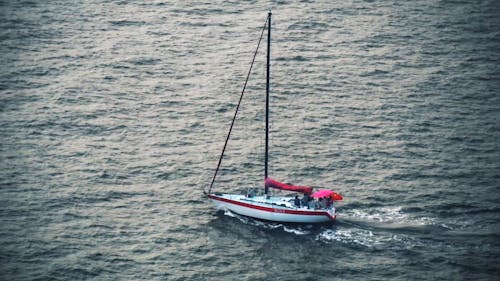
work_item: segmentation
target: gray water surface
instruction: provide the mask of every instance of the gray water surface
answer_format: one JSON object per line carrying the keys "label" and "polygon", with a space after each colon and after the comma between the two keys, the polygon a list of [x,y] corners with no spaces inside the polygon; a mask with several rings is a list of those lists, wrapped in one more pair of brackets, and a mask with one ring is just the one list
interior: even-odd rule
{"label": "gray water surface", "polygon": [[[184,1],[2,1],[0,9],[0,280],[498,280],[500,247],[500,160],[500,3],[496,1],[233,1],[184,2]],[[216,210],[201,192],[210,183],[259,35],[270,7],[273,12],[270,175],[279,181],[330,188],[342,194],[345,199],[337,204],[339,221],[332,225],[318,226],[265,223]],[[263,184],[265,56],[263,48],[258,57],[214,191],[240,193]]]}

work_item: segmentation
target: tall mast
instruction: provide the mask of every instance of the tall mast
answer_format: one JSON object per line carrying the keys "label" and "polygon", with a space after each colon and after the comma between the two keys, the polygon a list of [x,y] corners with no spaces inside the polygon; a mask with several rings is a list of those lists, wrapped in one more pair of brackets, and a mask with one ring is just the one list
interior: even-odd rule
{"label": "tall mast", "polygon": [[[270,77],[270,51],[271,29],[271,17],[272,13],[270,11],[268,14],[268,30],[267,53],[267,63],[266,86],[266,114],[265,147],[265,179],[267,179],[268,175],[268,163],[269,133],[269,99]],[[265,193],[267,196],[268,192],[268,188],[265,184]]]}

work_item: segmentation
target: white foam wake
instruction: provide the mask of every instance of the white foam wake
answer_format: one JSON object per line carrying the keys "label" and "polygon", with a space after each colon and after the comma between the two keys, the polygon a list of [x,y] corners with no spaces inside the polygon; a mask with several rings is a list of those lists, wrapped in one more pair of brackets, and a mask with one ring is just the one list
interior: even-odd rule
{"label": "white foam wake", "polygon": [[342,213],[342,217],[348,218],[359,219],[370,221],[386,223],[414,224],[419,225],[432,225],[436,224],[435,218],[425,217],[419,217],[408,214],[403,212],[401,206],[393,206],[389,207],[374,208],[369,210],[358,210],[360,209],[347,210]]}

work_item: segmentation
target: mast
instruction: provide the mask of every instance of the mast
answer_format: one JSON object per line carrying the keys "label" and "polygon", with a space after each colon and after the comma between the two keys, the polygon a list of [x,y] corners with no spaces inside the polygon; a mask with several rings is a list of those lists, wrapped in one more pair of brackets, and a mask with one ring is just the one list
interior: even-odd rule
{"label": "mast", "polygon": [[[266,119],[265,142],[265,179],[267,179],[268,175],[268,163],[269,133],[269,98],[270,76],[270,51],[271,29],[271,18],[272,14],[270,11],[268,14],[268,30],[267,53],[267,62],[266,85]],[[268,188],[265,184],[265,193],[267,196],[268,192]]]}

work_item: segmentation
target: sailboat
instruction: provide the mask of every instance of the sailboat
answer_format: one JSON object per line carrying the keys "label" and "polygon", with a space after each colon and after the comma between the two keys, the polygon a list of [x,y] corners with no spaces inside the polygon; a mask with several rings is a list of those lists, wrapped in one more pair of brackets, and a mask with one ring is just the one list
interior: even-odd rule
{"label": "sailboat", "polygon": [[[313,192],[313,188],[308,186],[297,186],[283,183],[275,180],[268,176],[269,148],[269,103],[270,69],[271,25],[271,19],[272,13],[269,12],[265,23],[245,82],[220,158],[207,194],[208,198],[220,209],[229,210],[234,213],[245,216],[257,219],[276,222],[295,223],[322,223],[331,222],[336,219],[336,210],[333,203],[335,201],[342,200],[342,196],[332,190],[324,189]],[[212,193],[211,191],[221,164],[243,96],[264,32],[267,26],[267,55],[266,86],[265,125],[266,123],[265,134],[264,193],[261,195],[256,195],[251,192],[247,194],[234,194]],[[295,193],[295,196],[272,196],[269,191],[270,187]],[[297,195],[300,194],[302,198]]]}

